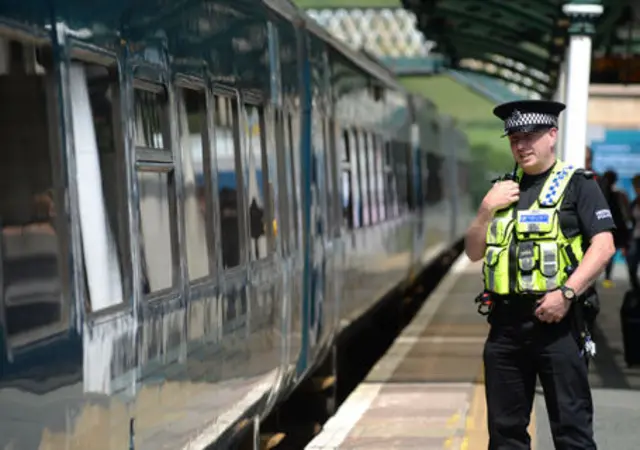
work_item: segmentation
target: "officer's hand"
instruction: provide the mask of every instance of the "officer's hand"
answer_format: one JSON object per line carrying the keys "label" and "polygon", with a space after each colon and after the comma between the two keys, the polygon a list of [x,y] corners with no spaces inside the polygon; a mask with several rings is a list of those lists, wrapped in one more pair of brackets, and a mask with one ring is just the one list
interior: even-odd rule
{"label": "officer's hand", "polygon": [[519,199],[519,186],[516,182],[509,180],[496,182],[486,195],[482,203],[483,207],[489,211],[494,212],[510,205]]}
{"label": "officer's hand", "polygon": [[555,290],[546,294],[538,303],[535,314],[538,319],[543,322],[552,323],[561,321],[567,313],[570,307],[570,302],[566,299],[565,299],[560,290]]}

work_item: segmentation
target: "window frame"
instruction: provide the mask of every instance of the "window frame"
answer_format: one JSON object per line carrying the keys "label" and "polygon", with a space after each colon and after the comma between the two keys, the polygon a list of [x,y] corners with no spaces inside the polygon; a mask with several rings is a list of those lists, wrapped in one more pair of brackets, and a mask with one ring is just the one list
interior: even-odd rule
{"label": "window frame", "polygon": [[[354,178],[357,183],[357,165],[354,159],[354,145],[357,145],[356,139],[349,125],[340,127],[340,134],[344,152],[340,160],[340,215],[342,226],[349,231],[359,228],[357,225],[356,217],[359,217],[359,213],[356,207],[354,194],[357,192],[357,186],[354,186]],[[343,177],[346,172],[349,181],[348,184],[349,189],[348,196],[348,202],[351,208],[346,210],[343,204],[344,198],[344,186]]]}
{"label": "window frame", "polygon": [[[180,188],[183,192],[182,199],[179,203],[181,211],[182,225],[184,232],[181,249],[185,263],[184,281],[191,286],[203,285],[215,280],[220,269],[217,257],[217,252],[220,247],[216,234],[216,227],[218,198],[217,192],[213,192],[214,183],[217,179],[217,172],[214,177],[215,167],[212,160],[216,158],[215,139],[213,127],[213,99],[210,90],[203,81],[182,75],[177,75],[174,84],[176,91],[176,116],[180,157],[182,157],[182,152],[190,150],[182,148],[183,132],[188,134],[192,131],[188,127],[188,117],[186,118],[187,124],[187,130],[181,130],[181,103],[185,102],[184,92],[188,91],[203,95],[204,109],[201,119],[203,125],[201,130],[204,186],[205,192],[205,234],[208,262],[208,274],[191,280],[189,273],[186,243],[186,214],[184,210],[186,196],[184,192],[185,187],[184,180],[184,168],[180,159],[181,170],[183,175]],[[185,114],[189,115],[185,104]]]}
{"label": "window frame", "polygon": [[287,156],[286,141],[286,116],[283,108],[274,108],[274,116],[276,168],[277,189],[278,231],[275,238],[277,250],[281,251],[281,256],[286,257],[291,253],[291,229],[292,221],[291,200],[290,196],[292,191],[291,178],[289,174],[290,166]]}
{"label": "window frame", "polygon": [[365,145],[365,149],[364,153],[365,157],[365,165],[367,180],[366,186],[368,191],[369,221],[369,227],[375,227],[380,221],[378,209],[378,198],[375,181],[376,172],[375,159],[376,147],[375,149],[374,133],[368,129],[363,129],[362,132]]}
{"label": "window frame", "polygon": [[[70,167],[76,167],[69,161],[74,161],[75,157],[68,140],[63,140],[64,136],[70,133],[68,126],[70,122],[70,105],[65,101],[66,95],[60,96],[56,85],[61,85],[64,94],[69,90],[69,78],[60,78],[53,56],[53,47],[49,39],[39,39],[28,33],[5,33],[4,29],[0,28],[0,36],[26,47],[31,46],[34,52],[38,49],[49,53],[46,61],[40,61],[47,71],[41,77],[46,100],[47,129],[49,148],[49,161],[54,199],[56,234],[57,239],[56,250],[57,268],[60,286],[59,304],[60,308],[60,317],[57,321],[36,327],[10,336],[7,328],[7,308],[4,296],[4,287],[0,295],[0,324],[2,328],[2,337],[5,342],[5,350],[8,357],[28,351],[40,341],[53,338],[68,332],[71,325],[71,312],[81,312],[81,298],[79,286],[81,281],[77,275],[78,256],[80,252],[75,227],[68,225],[79,215],[74,201],[77,197],[75,184],[74,177],[70,177]],[[64,211],[67,201],[70,205],[69,211]],[[0,279],[4,285],[3,273],[0,269]],[[0,263],[5,256],[0,253]],[[66,60],[57,64],[66,64]]]}
{"label": "window frame", "polygon": [[382,142],[383,148],[382,175],[383,173],[384,193],[385,221],[393,221],[400,215],[398,211],[399,207],[398,202],[399,202],[398,185],[396,178],[396,174],[393,167],[393,157],[392,152],[393,144],[392,140],[383,138]]}
{"label": "window frame", "polygon": [[368,207],[369,202],[367,169],[366,162],[366,146],[362,128],[358,126],[353,126],[349,128],[354,138],[354,143],[352,149],[355,150],[353,160],[355,171],[355,177],[357,180],[357,190],[359,197],[358,207],[356,211],[359,223],[354,228],[366,228],[370,226],[370,215]]}
{"label": "window frame", "polygon": [[371,174],[370,181],[372,193],[372,206],[375,205],[376,219],[374,225],[383,224],[385,220],[384,204],[383,206],[382,201],[384,197],[380,190],[381,164],[381,159],[383,156],[381,153],[379,143],[379,134],[372,130],[369,134],[369,140],[371,144],[371,150],[369,154],[371,158],[369,166],[372,173]]}
{"label": "window frame", "polygon": [[[181,273],[180,260],[184,251],[180,242],[180,226],[181,222],[178,191],[182,179],[175,156],[176,151],[174,138],[175,100],[169,84],[162,82],[150,81],[137,77],[133,79],[131,89],[131,100],[133,128],[134,132],[132,143],[132,150],[134,163],[133,172],[133,182],[135,186],[135,200],[132,204],[136,218],[135,225],[137,232],[135,242],[139,257],[137,263],[141,276],[135,282],[140,290],[140,300],[148,302],[153,302],[170,297],[179,296],[182,290],[181,285],[185,275]],[[169,225],[172,272],[172,282],[171,286],[146,293],[142,292],[143,266],[145,256],[143,248],[142,214],[139,193],[140,186],[137,172],[155,172],[166,173],[168,177],[167,181],[169,201]],[[161,96],[160,124],[163,142],[163,149],[155,149],[137,145],[136,140],[137,134],[135,107],[136,107],[135,94],[136,90],[152,93]]]}
{"label": "window frame", "polygon": [[[288,200],[288,209],[290,221],[289,232],[289,251],[288,255],[296,256],[302,247],[302,192],[296,187],[300,184],[296,182],[301,176],[301,161],[299,149],[300,147],[300,110],[296,99],[287,99],[283,108],[283,127],[284,133],[283,148],[286,156],[287,184],[291,189],[287,192]],[[289,146],[287,148],[287,138]]]}
{"label": "window frame", "polygon": [[[247,262],[262,264],[273,259],[273,234],[272,223],[274,215],[271,209],[271,194],[269,190],[269,184],[270,178],[267,151],[267,118],[268,108],[261,96],[244,93],[240,94],[240,104],[242,108],[242,119],[241,130],[247,129],[247,133],[250,133],[247,106],[255,108],[258,114],[258,121],[260,132],[258,139],[260,148],[260,159],[255,161],[256,165],[255,169],[259,169],[262,173],[262,179],[261,188],[263,192],[263,205],[266,246],[267,252],[265,256],[253,259],[250,245],[254,243],[251,234],[251,220],[249,212],[250,202],[249,194],[247,190],[247,179],[243,180],[245,209],[244,213],[246,226],[245,235]],[[241,140],[242,144],[242,160],[243,164],[241,170],[249,176],[249,166],[250,150],[251,152],[246,134]]]}
{"label": "window frame", "polygon": [[[105,68],[115,76],[109,85],[113,92],[111,112],[111,116],[117,178],[116,205],[118,230],[112,230],[114,234],[122,238],[116,241],[118,248],[119,266],[121,270],[121,276],[123,300],[120,304],[113,305],[99,310],[92,309],[91,298],[86,278],[86,262],[81,248],[79,255],[82,273],[79,282],[82,293],[79,304],[84,312],[86,321],[90,324],[98,322],[105,317],[110,316],[119,311],[131,311],[133,307],[134,282],[132,269],[134,264],[131,250],[134,240],[131,235],[130,230],[131,217],[128,213],[131,191],[128,181],[127,168],[128,159],[122,123],[124,102],[120,68],[116,55],[93,47],[87,44],[73,42],[70,53],[70,60],[87,65],[99,66]],[[76,210],[77,214],[74,219],[79,223],[80,215],[77,195],[72,210]],[[76,185],[76,178],[73,173],[70,177]],[[80,230],[78,239],[82,239]]]}
{"label": "window frame", "polygon": [[[240,129],[240,110],[241,100],[239,91],[224,85],[215,83],[212,87],[211,94],[211,104],[214,139],[212,144],[213,152],[212,164],[214,164],[215,178],[214,177],[215,195],[217,202],[217,209],[216,214],[218,218],[215,232],[218,236],[217,243],[218,247],[217,256],[218,272],[221,277],[233,277],[235,273],[241,273],[246,267],[248,259],[246,234],[245,230],[239,234],[239,264],[229,267],[224,266],[221,240],[223,239],[222,223],[219,212],[220,208],[220,198],[218,157],[219,153],[216,143],[215,135],[218,131],[215,121],[215,107],[216,97],[222,97],[229,101],[230,111],[233,117],[233,143],[234,165],[236,180],[236,198],[238,211],[245,211],[245,194],[242,152]],[[239,229],[246,230],[246,214],[238,212],[238,223]]]}
{"label": "window frame", "polygon": [[340,238],[343,224],[342,221],[342,192],[340,188],[340,184],[342,171],[341,163],[338,159],[339,155],[337,133],[339,132],[339,128],[333,114],[329,114],[326,118],[326,128],[328,148],[327,149],[328,154],[327,159],[328,183],[330,183],[332,195],[328,202],[329,231],[329,239]]}

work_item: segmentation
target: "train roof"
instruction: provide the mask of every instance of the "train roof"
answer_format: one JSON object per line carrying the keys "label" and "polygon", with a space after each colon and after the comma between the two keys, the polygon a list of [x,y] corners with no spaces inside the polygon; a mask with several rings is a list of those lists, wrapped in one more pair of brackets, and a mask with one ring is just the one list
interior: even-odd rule
{"label": "train roof", "polygon": [[376,79],[382,84],[387,87],[402,92],[406,92],[405,88],[401,85],[393,72],[385,65],[379,61],[372,55],[368,54],[363,51],[358,51],[351,48],[345,43],[334,37],[303,10],[296,5],[290,0],[263,0],[264,4],[287,20],[293,23],[298,23],[303,22],[305,27],[310,33],[346,58],[370,76]]}
{"label": "train roof", "polygon": [[[214,3],[206,0],[174,0],[169,2],[157,0],[96,0],[89,4],[80,0],[54,0],[52,9],[44,8],[44,3],[36,2],[12,3],[0,13],[0,25],[6,31],[32,33],[46,39],[50,34],[51,13],[55,13],[55,20],[75,38],[101,47],[106,46],[113,50],[112,42],[124,32],[135,37],[169,40],[166,44],[182,58],[210,54],[211,39],[219,41],[224,36],[237,36],[229,33],[231,28],[248,25],[251,21],[267,20],[263,13],[270,11],[293,25],[302,26],[313,36],[324,43],[382,86],[403,94],[407,93],[392,71],[372,56],[353,49],[333,36],[305,12],[290,0],[239,0],[235,2],[219,0]],[[246,77],[257,76],[247,71],[247,67],[253,63],[253,72],[259,72],[256,63],[257,57],[265,48],[254,47],[254,54],[236,52],[233,56],[244,59],[242,63],[227,62],[226,55],[220,55],[222,62],[215,62],[225,74],[241,74]],[[199,31],[201,20],[210,21],[207,32]],[[249,38],[247,34],[238,31],[240,37]],[[247,28],[246,33],[252,32]],[[211,13],[214,8],[217,12]]]}

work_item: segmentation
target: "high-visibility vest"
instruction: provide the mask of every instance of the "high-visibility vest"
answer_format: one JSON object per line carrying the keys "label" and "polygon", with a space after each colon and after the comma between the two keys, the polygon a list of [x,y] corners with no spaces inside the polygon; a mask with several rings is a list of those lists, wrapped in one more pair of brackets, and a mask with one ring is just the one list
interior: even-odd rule
{"label": "high-visibility vest", "polygon": [[[558,160],[548,176],[538,197],[530,209],[518,211],[515,204],[496,213],[487,230],[485,255],[483,264],[484,286],[486,291],[501,295],[512,294],[541,294],[563,285],[582,259],[583,255],[581,234],[568,239],[562,232],[559,219],[559,211],[567,186],[577,169]],[[518,179],[522,178],[522,170],[518,169]]]}

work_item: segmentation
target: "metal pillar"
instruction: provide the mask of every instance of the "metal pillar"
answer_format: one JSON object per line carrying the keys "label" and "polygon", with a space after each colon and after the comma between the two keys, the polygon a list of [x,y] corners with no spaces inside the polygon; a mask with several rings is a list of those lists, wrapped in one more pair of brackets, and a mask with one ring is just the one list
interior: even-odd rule
{"label": "metal pillar", "polygon": [[587,112],[591,66],[591,38],[595,31],[593,21],[602,14],[603,8],[599,1],[575,0],[574,2],[564,5],[563,10],[570,20],[569,32],[570,38],[567,66],[567,96],[567,108],[564,114],[565,128],[563,138],[564,159],[567,163],[580,167],[584,167],[586,150]]}
{"label": "metal pillar", "polygon": [[8,40],[0,37],[0,75],[7,75],[10,71],[10,58]]}
{"label": "metal pillar", "polygon": [[[565,53],[565,58],[560,67],[560,73],[558,79],[558,87],[553,98],[556,101],[566,104],[567,67],[567,60],[566,56],[568,53],[568,49]],[[558,121],[558,133],[556,145],[556,153],[557,157],[564,160],[565,151],[564,146],[564,137],[566,133],[565,128],[566,123],[565,114],[561,114]]]}

